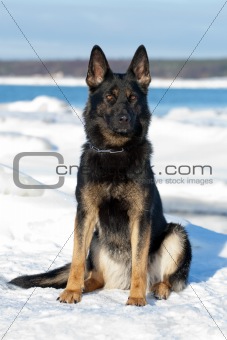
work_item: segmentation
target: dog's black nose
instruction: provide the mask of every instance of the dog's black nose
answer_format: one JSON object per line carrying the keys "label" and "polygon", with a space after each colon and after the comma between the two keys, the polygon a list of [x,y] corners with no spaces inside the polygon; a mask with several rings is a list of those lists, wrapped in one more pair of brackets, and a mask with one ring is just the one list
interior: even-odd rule
{"label": "dog's black nose", "polygon": [[130,121],[130,119],[129,115],[124,114],[119,117],[119,122],[122,123],[126,123]]}

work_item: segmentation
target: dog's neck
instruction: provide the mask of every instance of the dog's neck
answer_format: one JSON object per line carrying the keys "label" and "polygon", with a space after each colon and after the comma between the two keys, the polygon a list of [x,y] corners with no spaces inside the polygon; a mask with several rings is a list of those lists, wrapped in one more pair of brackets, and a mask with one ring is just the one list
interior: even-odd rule
{"label": "dog's neck", "polygon": [[146,154],[149,159],[152,152],[152,147],[149,141],[145,138],[142,140],[137,140],[137,144],[134,139],[134,143],[126,143],[126,144],[122,146],[100,145],[97,144],[88,140],[84,145],[84,151],[91,151],[95,154],[100,155],[110,155],[112,154],[121,156],[127,155],[127,157],[130,155],[134,155],[133,157],[137,158],[142,151],[140,150],[146,150]]}
{"label": "dog's neck", "polygon": [[114,148],[107,149],[100,149],[89,142],[90,149],[91,149],[99,153],[121,153],[125,151],[125,149],[123,147],[119,149],[112,149]]}

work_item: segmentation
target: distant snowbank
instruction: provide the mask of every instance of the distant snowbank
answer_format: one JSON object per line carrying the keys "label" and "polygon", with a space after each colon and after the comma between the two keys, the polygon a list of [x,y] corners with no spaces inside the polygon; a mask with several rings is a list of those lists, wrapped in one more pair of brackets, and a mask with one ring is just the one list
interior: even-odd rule
{"label": "distant snowbank", "polygon": [[74,77],[63,78],[53,77],[53,79],[50,77],[33,76],[31,77],[0,77],[0,85],[34,85],[39,86],[37,85],[43,86],[55,86],[56,84],[60,86],[86,86],[86,83],[84,78],[72,78]]}
{"label": "distant snowbank", "polygon": [[11,102],[13,103],[0,104],[0,111],[4,111],[6,110],[10,112],[46,112],[65,113],[71,110],[70,109],[69,107],[65,102],[53,97],[45,96],[39,96],[30,101],[21,101]]}
{"label": "distant snowbank", "polygon": [[155,78],[152,80],[151,87],[162,88],[169,88],[171,85],[171,88],[192,88],[190,89],[196,88],[194,89],[201,88],[212,88],[210,89],[219,88],[227,88],[227,78],[222,77],[224,78],[216,78],[196,79],[182,79],[178,78],[173,83],[173,79],[163,79]]}
{"label": "distant snowbank", "polygon": [[169,111],[165,118],[184,123],[187,123],[195,125],[208,126],[227,126],[227,108],[223,109],[199,109],[201,110],[196,109],[192,109],[185,107],[178,107],[180,108],[175,108]]}
{"label": "distant snowbank", "polygon": [[[63,78],[57,77],[47,77],[35,76],[33,77],[0,77],[0,85],[40,85],[52,86],[56,85],[63,86],[86,86],[85,78],[79,78],[67,77]],[[168,79],[154,78],[151,83],[151,87],[162,88],[168,88],[171,84],[171,88],[227,88],[227,78],[217,78],[195,79],[182,79],[178,78],[173,83],[173,79]]]}
{"label": "distant snowbank", "polygon": [[19,101],[0,104],[0,118],[5,118],[10,116],[16,118],[30,120],[37,120],[46,122],[50,123],[55,123],[59,122],[64,123],[75,123],[82,124],[82,110],[76,107],[72,107],[65,102],[54,97],[44,96],[39,96],[29,101]]}

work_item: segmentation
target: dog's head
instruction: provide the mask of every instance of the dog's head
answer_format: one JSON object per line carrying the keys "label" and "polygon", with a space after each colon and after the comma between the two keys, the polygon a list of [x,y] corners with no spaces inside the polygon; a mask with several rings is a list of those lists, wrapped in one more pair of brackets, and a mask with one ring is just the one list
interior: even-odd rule
{"label": "dog's head", "polygon": [[121,146],[135,139],[140,140],[146,136],[151,114],[147,104],[147,92],[149,84],[151,80],[149,69],[149,63],[145,47],[141,45],[137,50],[126,73],[124,74],[117,74],[112,72],[105,56],[103,52],[99,46],[94,46],[91,53],[86,81],[89,87],[90,92],[88,102],[84,113],[85,123],[85,129],[87,133],[88,139],[98,146],[102,145],[115,146]]}

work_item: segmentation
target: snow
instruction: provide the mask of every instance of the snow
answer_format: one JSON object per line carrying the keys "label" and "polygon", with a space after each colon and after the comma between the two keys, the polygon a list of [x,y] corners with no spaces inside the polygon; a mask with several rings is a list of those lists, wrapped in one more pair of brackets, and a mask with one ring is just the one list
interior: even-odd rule
{"label": "snow", "polygon": [[30,101],[18,101],[6,104],[0,104],[0,110],[2,111],[19,112],[24,112],[28,113],[35,112],[50,112],[61,113],[69,111],[67,104],[58,99],[46,96],[39,96],[34,99]]}
{"label": "snow", "polygon": [[47,76],[39,76],[25,77],[27,76],[21,77],[15,77],[10,76],[4,77],[0,77],[0,85],[31,85],[29,86],[36,85],[43,85],[47,86],[52,85],[52,86],[57,84],[56,83],[60,86],[86,86],[86,83],[84,78],[80,78],[66,77],[65,78],[54,75],[52,79],[49,75]]}
{"label": "snow", "polygon": [[151,87],[166,88],[170,86],[172,87],[170,88],[187,88],[185,89],[194,88],[205,88],[203,89],[210,88],[227,88],[227,79],[226,77],[218,78],[214,78],[194,79],[186,79],[180,78],[178,77],[173,83],[173,79],[162,79],[156,78],[152,80]]}
{"label": "snow", "polygon": [[227,126],[227,109],[225,108],[221,109],[221,108],[215,110],[213,109],[208,109],[192,110],[186,107],[181,107],[179,108],[175,108],[169,111],[168,114],[168,119],[171,119],[175,121],[179,121],[185,123],[189,123],[198,125],[203,126],[208,126],[206,125],[213,126],[223,126],[223,125]]}
{"label": "snow", "polygon": [[[54,74],[52,79],[49,75],[47,76],[38,76],[38,75],[30,77],[25,77],[27,76],[22,77],[8,76],[7,77],[1,76],[0,79],[0,85],[44,85],[48,86],[49,85],[56,85],[56,82],[60,86],[86,86],[85,78],[66,77],[56,74]],[[189,79],[177,78],[173,83],[173,79],[167,79],[153,78],[152,80],[151,87],[168,88],[171,84],[171,88],[227,88],[227,77],[213,78],[196,79]]]}
{"label": "snow", "polygon": [[[57,190],[39,189],[19,189],[13,182],[13,159],[17,153],[27,151],[43,152],[54,151],[63,154],[65,165],[78,165],[81,147],[85,139],[82,122],[64,103],[54,98],[39,97],[30,102],[4,104],[0,106],[1,129],[0,134],[1,149],[0,158],[0,213],[1,217],[0,259],[1,271],[0,278],[1,310],[0,335],[6,339],[45,339],[50,336],[54,339],[146,339],[224,339],[227,335],[227,233],[226,218],[227,194],[226,190],[227,176],[225,157],[227,148],[227,134],[225,113],[212,110],[194,111],[187,108],[175,109],[162,119],[154,117],[149,132],[154,148],[153,163],[159,190],[162,197],[168,221],[178,222],[184,225],[189,234],[193,250],[193,258],[188,287],[180,293],[172,293],[168,301],[157,301],[148,293],[148,305],[142,308],[125,306],[129,291],[115,290],[101,290],[84,295],[81,303],[74,305],[60,304],[56,300],[59,294],[57,290],[49,288],[44,289],[38,288],[26,290],[8,286],[7,282],[18,275],[37,273],[58,267],[70,261],[73,247],[73,224],[76,207],[75,199],[73,194],[76,183],[76,167],[71,175],[67,175],[63,186]],[[20,167],[20,180],[29,185],[41,183],[56,184],[58,177],[54,169],[58,163],[56,159],[35,156],[21,158]],[[187,165],[191,169],[197,164],[212,166],[212,175],[207,169],[203,177],[199,171],[186,175],[178,174],[171,176],[165,173],[165,166],[174,165],[178,170],[181,165]],[[186,180],[180,184],[166,184],[169,179]],[[187,179],[198,180],[193,184],[188,183]],[[204,178],[213,183],[203,183]],[[81,113],[76,109],[80,118]]]}

